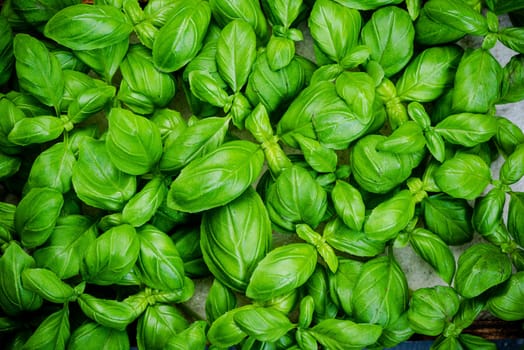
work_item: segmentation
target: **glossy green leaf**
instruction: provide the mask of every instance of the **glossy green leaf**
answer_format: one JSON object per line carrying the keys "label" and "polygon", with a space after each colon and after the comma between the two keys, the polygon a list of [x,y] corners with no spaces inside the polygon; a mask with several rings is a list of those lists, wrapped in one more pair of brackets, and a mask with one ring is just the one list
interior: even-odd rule
{"label": "glossy green leaf", "polygon": [[27,268],[35,267],[35,260],[27,253],[15,242],[15,241],[11,241],[4,250],[3,254],[0,258],[0,272],[2,276],[0,280],[0,306],[4,313],[11,316],[17,315],[25,311],[31,311],[38,310],[42,305],[42,298],[37,294],[23,287],[21,277],[23,271]]}
{"label": "glossy green leaf", "polygon": [[375,83],[369,74],[362,72],[344,72],[336,79],[335,84],[337,93],[346,103],[349,107],[363,123],[369,123],[374,117],[375,87]]}
{"label": "glossy green leaf", "polygon": [[508,216],[507,221],[508,229],[512,236],[515,240],[520,246],[524,246],[524,219],[522,215],[522,211],[524,207],[524,192],[511,192],[510,195],[510,199],[508,211]]}
{"label": "glossy green leaf", "polygon": [[350,49],[357,45],[358,41],[358,35],[361,27],[362,19],[360,13],[356,10],[339,4],[333,1],[323,0],[315,2],[308,20],[308,25],[310,29],[312,37],[315,43],[332,61],[339,62],[344,58]]}
{"label": "glossy green leaf", "polygon": [[494,138],[494,140],[501,153],[504,155],[508,155],[514,152],[516,148],[519,144],[524,142],[524,132],[515,123],[504,117],[496,117],[497,122],[498,126],[497,129],[497,133]]}
{"label": "glossy green leaf", "polygon": [[435,45],[455,42],[465,36],[466,33],[450,26],[433,20],[429,15],[425,8],[423,6],[415,23],[415,38],[416,42],[426,45]]}
{"label": "glossy green leaf", "polygon": [[458,293],[467,298],[471,298],[481,294],[490,288],[500,284],[508,279],[511,274],[511,262],[508,256],[497,247],[491,244],[485,243],[479,243],[465,250],[458,259],[456,276],[455,281],[455,288]]}
{"label": "glossy green leaf", "polygon": [[464,349],[471,350],[475,349],[484,350],[496,350],[497,346],[495,342],[491,341],[480,336],[464,333],[459,335],[459,339],[460,343]]}
{"label": "glossy green leaf", "polygon": [[260,260],[267,254],[271,247],[271,222],[261,199],[254,190],[248,189],[238,198],[223,206],[204,213],[201,225],[201,246],[204,260],[215,277],[226,286],[238,291],[244,291],[255,268]]}
{"label": "glossy green leaf", "polygon": [[273,249],[262,259],[254,270],[246,290],[246,294],[249,298],[263,301],[285,294],[299,287],[304,284],[314,271],[317,260],[317,254],[314,247],[305,243],[293,243]]}
{"label": "glossy green leaf", "polygon": [[267,308],[258,307],[241,310],[234,314],[233,318],[238,327],[244,331],[249,336],[261,341],[273,342],[277,340],[295,327],[291,322],[286,315],[279,311],[272,308]]}
{"label": "glossy green leaf", "polygon": [[473,237],[473,228],[471,223],[472,209],[469,204],[465,200],[453,198],[444,194],[437,194],[429,197],[422,202],[422,206],[424,218],[427,228],[432,232],[436,234],[448,245],[459,245],[470,241]]}
{"label": "glossy green leaf", "polygon": [[331,193],[332,200],[336,211],[339,216],[349,228],[356,231],[360,231],[363,225],[365,217],[365,204],[359,191],[355,187],[344,181],[338,180],[335,185]]}
{"label": "glossy green leaf", "polygon": [[327,193],[315,180],[307,170],[299,166],[292,166],[283,170],[278,177],[275,182],[268,190],[266,197],[266,204],[269,215],[273,223],[283,230],[294,232],[296,224],[305,223],[314,228],[317,227],[322,220],[327,209]]}
{"label": "glossy green leaf", "polygon": [[67,114],[70,121],[75,124],[83,121],[94,115],[108,105],[108,104],[115,95],[116,89],[112,86],[98,86],[98,87],[85,90],[74,99],[69,106]]}
{"label": "glossy green leaf", "polygon": [[400,71],[409,61],[413,55],[415,31],[410,16],[406,11],[394,6],[388,6],[377,10],[373,13],[371,18],[362,29],[361,37],[362,43],[371,49],[371,53],[370,58],[378,62],[383,67],[385,75],[388,77]]}
{"label": "glossy green leaf", "polygon": [[70,285],[64,282],[51,270],[40,268],[28,268],[22,272],[22,283],[25,288],[38,294],[44,299],[56,303],[66,303],[73,300],[76,296],[75,291]]}
{"label": "glossy green leaf", "polygon": [[174,243],[167,234],[150,225],[145,225],[138,230],[139,250],[136,266],[144,283],[151,288],[169,291],[180,289],[184,286],[184,276],[183,261],[181,259]]}
{"label": "glossy green leaf", "polygon": [[113,78],[124,58],[129,48],[129,38],[126,37],[117,41],[116,40],[110,45],[94,49],[74,49],[74,54],[83,62],[91,68],[104,79],[107,83],[111,82]]}
{"label": "glossy green leaf", "polygon": [[268,63],[271,68],[276,71],[285,67],[291,62],[295,55],[296,50],[294,41],[288,38],[284,38],[276,36],[271,36],[267,46],[266,51],[268,59]]}
{"label": "glossy green leaf", "polygon": [[182,131],[178,137],[174,138],[169,138],[165,143],[159,166],[162,171],[173,171],[181,169],[191,161],[204,155],[214,150],[224,142],[226,134],[228,130],[230,119],[219,117],[209,117],[201,120],[197,120]]}
{"label": "glossy green leaf", "polygon": [[198,1],[196,2],[185,2],[183,6],[176,12],[158,32],[155,37],[152,54],[154,64],[160,71],[171,72],[178,70],[184,66],[194,58],[203,45],[203,41],[210,22],[211,16],[210,5],[205,1]]}
{"label": "glossy green leaf", "polygon": [[240,91],[247,81],[253,63],[256,57],[256,35],[252,28],[248,23],[241,20],[233,20],[226,25],[222,30],[217,42],[216,56],[218,71],[224,80],[235,93]]}
{"label": "glossy green leaf", "polygon": [[524,175],[524,146],[520,145],[506,158],[500,169],[500,179],[503,183],[508,184],[513,184],[518,182]]}
{"label": "glossy green leaf", "polygon": [[435,173],[435,180],[440,189],[444,192],[455,198],[461,198],[469,200],[474,199],[481,195],[491,181],[491,173],[490,169],[483,159],[476,155],[464,153],[458,153],[452,158],[445,161]]}
{"label": "glossy green leaf", "polygon": [[2,151],[6,154],[14,154],[19,153],[21,147],[10,141],[9,142],[8,136],[11,131],[16,123],[20,120],[25,119],[25,115],[22,109],[21,109],[14,103],[10,100],[6,98],[0,98],[0,110],[3,116],[0,120],[0,146],[2,147]]}
{"label": "glossy green leaf", "polygon": [[17,121],[13,128],[8,135],[8,140],[14,144],[22,146],[25,146],[33,144],[40,144],[57,139],[64,132],[64,124],[62,120],[53,116],[40,116],[32,118],[25,118]]}
{"label": "glossy green leaf", "polygon": [[493,296],[488,299],[487,306],[487,310],[493,315],[505,321],[513,321],[522,320],[524,317],[524,313],[521,306],[524,301],[524,272],[521,271],[514,274],[497,290]]}
{"label": "glossy green leaf", "polygon": [[327,319],[320,322],[312,328],[309,331],[318,342],[327,348],[335,350],[343,350],[341,349],[352,350],[360,349],[373,344],[377,341],[381,334],[382,330],[381,326],[372,324],[358,323],[349,320]]}
{"label": "glossy green leaf", "polygon": [[244,308],[249,308],[253,306],[244,306],[229,311],[224,314],[215,320],[214,320],[209,329],[207,335],[208,339],[212,346],[215,346],[221,348],[226,348],[238,344],[248,335],[240,329],[234,320],[234,315]]}
{"label": "glossy green leaf", "polygon": [[269,34],[267,21],[259,3],[255,1],[243,0],[211,0],[209,3],[213,15],[213,19],[217,22],[220,27],[225,27],[231,20],[240,19],[251,25],[255,31],[258,39],[262,42],[266,42]]}
{"label": "glossy green leaf", "polygon": [[473,228],[482,235],[488,235],[495,231],[501,220],[506,197],[504,192],[496,188],[492,188],[485,196],[477,198],[474,208],[472,220]]}
{"label": "glossy green leaf", "polygon": [[341,218],[337,218],[327,223],[323,232],[323,236],[327,243],[335,249],[352,255],[364,257],[372,257],[377,255],[384,251],[386,241],[380,241],[371,239],[362,231],[356,231],[345,225]]}
{"label": "glossy green leaf", "polygon": [[168,189],[166,182],[162,177],[154,177],[124,205],[122,212],[122,220],[125,222],[137,227],[141,226],[150,220],[164,201],[167,195]]}
{"label": "glossy green leaf", "polygon": [[476,11],[464,1],[440,0],[432,0],[424,5],[425,10],[428,16],[437,23],[442,23],[455,29],[462,32],[474,35],[486,35],[488,32],[488,24],[486,18]]}
{"label": "glossy green leaf", "polygon": [[500,98],[499,103],[509,103],[521,101],[524,97],[524,78],[523,80],[524,69],[523,71],[524,66],[523,61],[524,57],[522,54],[518,54],[511,57],[509,61],[503,68],[503,78],[501,83],[501,87]]}
{"label": "glossy green leaf", "polygon": [[101,325],[107,327],[112,328],[119,331],[123,331],[137,316],[134,309],[129,305],[124,302],[113,300],[97,298],[88,294],[81,294],[77,301],[83,313],[89,318]]}
{"label": "glossy green leaf", "polygon": [[380,151],[385,151],[393,153],[404,154],[408,153],[419,152],[423,150],[426,144],[426,140],[424,136],[423,131],[417,123],[412,121],[407,121],[394,130],[392,134],[387,137],[387,139],[377,145],[377,149]]}
{"label": "glossy green leaf", "polygon": [[79,274],[85,248],[95,240],[97,232],[90,218],[79,215],[60,216],[49,238],[45,244],[33,252],[34,257],[38,266],[54,271],[59,278],[64,279],[70,278]]}
{"label": "glossy green leaf", "polygon": [[114,7],[105,5],[99,5],[95,6],[84,4],[77,4],[63,9],[54,15],[47,23],[44,30],[46,36],[62,45],[74,50],[90,50],[104,48],[118,43],[129,37],[133,29],[132,25],[127,18],[121,11]]}
{"label": "glossy green leaf", "polygon": [[105,143],[107,152],[111,160],[118,169],[129,174],[136,175],[140,175],[151,171],[159,160],[162,154],[162,147],[161,136],[157,126],[147,118],[136,115],[129,111],[117,108],[113,108],[110,112],[107,118],[109,123],[107,137]]}
{"label": "glossy green leaf", "polygon": [[170,208],[186,212],[198,212],[226,204],[239,196],[255,181],[262,169],[264,158],[262,149],[257,145],[249,141],[241,140],[227,142],[220,146],[212,152],[189,163],[171,185],[168,196],[168,204]]}
{"label": "glossy green leaf", "polygon": [[466,51],[459,63],[455,77],[452,101],[453,109],[461,112],[482,113],[487,113],[499,97],[500,85],[503,73],[500,63],[494,58],[490,52],[482,49],[477,49]]}
{"label": "glossy green leaf", "polygon": [[13,43],[14,34],[9,23],[8,18],[1,14],[0,19],[0,38],[0,85],[5,84],[9,79],[11,75],[12,68],[14,64]]}
{"label": "glossy green leaf", "polygon": [[189,323],[182,314],[175,306],[163,304],[155,304],[147,307],[146,311],[142,314],[138,320],[137,331],[137,345],[140,350],[150,349],[153,350],[161,350],[166,348],[168,342],[178,333],[186,329]]}
{"label": "glossy green leaf", "polygon": [[408,312],[409,321],[411,326],[417,333],[432,336],[436,336],[442,333],[447,325],[449,320],[458,312],[460,300],[458,295],[452,287],[444,286],[437,286],[417,289],[412,295]]}
{"label": "glossy green leaf", "polygon": [[73,153],[67,145],[59,141],[38,155],[34,162],[29,175],[28,182],[29,187],[33,188],[38,187],[46,187],[57,190],[62,193],[68,192],[72,186],[71,182],[73,166],[76,161]]}
{"label": "glossy green leaf", "polygon": [[232,290],[231,290],[220,282],[219,280],[215,279],[212,283],[206,298],[205,307],[206,319],[212,324],[214,321],[227,312],[234,309],[236,307],[237,303],[236,297]]}
{"label": "glossy green leaf", "polygon": [[33,248],[45,243],[51,234],[55,226],[61,210],[64,203],[64,199],[61,193],[53,189],[44,187],[31,189],[22,199],[19,203],[15,212],[14,223],[16,230],[21,238],[22,245],[27,248]]}
{"label": "glossy green leaf", "polygon": [[401,0],[334,0],[337,2],[347,7],[353,8],[359,10],[373,10],[383,6],[401,3]]}
{"label": "glossy green leaf", "polygon": [[86,322],[74,330],[71,335],[68,345],[68,349],[75,350],[125,350],[130,348],[130,343],[128,335],[125,330],[118,330],[101,325],[95,322]]}
{"label": "glossy green leaf", "polygon": [[69,308],[66,305],[64,308],[51,314],[44,319],[37,328],[24,345],[24,348],[31,349],[63,349],[65,350],[70,336]]}
{"label": "glossy green leaf", "polygon": [[0,152],[0,180],[4,180],[12,176],[17,173],[20,168],[22,162],[21,161],[18,157],[10,156],[11,155],[6,155]]}
{"label": "glossy green leaf", "polygon": [[397,262],[390,256],[381,256],[370,260],[363,265],[360,274],[354,287],[352,300],[355,319],[359,322],[364,322],[378,324],[386,327],[397,320],[403,312],[407,309],[408,299],[408,289],[406,277]]}
{"label": "glossy green leaf", "polygon": [[16,71],[20,87],[38,99],[43,105],[54,107],[57,112],[60,108],[60,102],[64,85],[61,66],[57,59],[49,52],[44,43],[33,37],[27,34],[17,34],[14,39],[13,44],[13,50],[16,61]]}
{"label": "glossy green leaf", "polygon": [[206,334],[207,323],[201,319],[190,324],[189,327],[179,333],[172,338],[166,345],[166,349],[171,350],[205,350],[207,345],[207,341]]}
{"label": "glossy green leaf", "polygon": [[458,113],[449,116],[437,124],[434,130],[439,134],[447,141],[454,144],[458,144],[467,147],[473,147],[481,143],[489,141],[497,132],[497,123],[495,118],[488,115],[471,113]]}
{"label": "glossy green leaf", "polygon": [[101,285],[108,285],[116,282],[131,270],[139,255],[140,246],[139,239],[135,230],[132,226],[124,224],[116,226],[103,233],[87,246],[83,264],[81,267],[81,273],[84,279],[89,282]]}
{"label": "glossy green leaf", "polygon": [[105,142],[88,138],[81,143],[78,159],[73,168],[73,172],[72,181],[74,190],[80,199],[87,204],[97,208],[117,211],[123,208],[126,202],[135,194],[136,188],[136,178],[119,170],[113,163],[106,149]]}
{"label": "glossy green leaf", "polygon": [[454,74],[461,56],[462,52],[457,46],[443,46],[441,47],[432,47],[426,49],[416,56],[414,60],[406,67],[402,75],[396,84],[398,97],[404,100],[424,102],[428,102],[436,99],[443,93],[445,89],[452,86],[454,79]]}
{"label": "glossy green leaf", "polygon": [[455,260],[453,255],[447,244],[437,235],[428,230],[422,228],[418,228],[410,233],[410,244],[418,255],[425,261],[435,269],[437,273],[447,284],[451,284],[455,271]]}

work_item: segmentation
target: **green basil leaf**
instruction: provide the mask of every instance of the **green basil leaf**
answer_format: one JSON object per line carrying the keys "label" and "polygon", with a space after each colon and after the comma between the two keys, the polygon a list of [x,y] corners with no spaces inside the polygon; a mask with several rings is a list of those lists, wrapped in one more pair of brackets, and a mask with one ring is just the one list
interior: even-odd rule
{"label": "green basil leaf", "polygon": [[144,283],[151,288],[169,291],[175,290],[183,288],[185,282],[184,277],[183,261],[181,259],[174,243],[168,235],[151,225],[145,225],[138,230],[138,236],[140,247],[136,266]]}
{"label": "green basil leaf", "polygon": [[455,289],[463,296],[467,298],[471,298],[479,295],[492,287],[500,284],[508,279],[511,274],[511,259],[497,247],[491,244],[485,243],[480,243],[472,246],[464,251],[459,258],[458,261],[455,283]]}
{"label": "green basil leaf", "polygon": [[407,308],[408,300],[408,290],[406,278],[398,263],[390,256],[383,256],[371,259],[363,265],[360,274],[354,287],[352,300],[355,319],[359,322],[364,322],[382,325],[384,328],[396,321]]}
{"label": "green basil leaf", "polygon": [[441,95],[445,89],[452,86],[454,79],[454,74],[458,65],[462,52],[457,46],[444,46],[440,47],[432,47],[424,50],[406,67],[402,75],[396,84],[398,97],[402,100],[425,102],[433,101]]}
{"label": "green basil leaf", "polygon": [[103,326],[115,329],[122,332],[137,316],[133,307],[126,303],[114,300],[104,299],[97,298],[88,294],[81,294],[77,300],[78,304],[85,315],[89,318]]}
{"label": "green basil leaf", "polygon": [[149,119],[156,124],[160,131],[163,141],[171,137],[176,138],[184,131],[187,126],[186,120],[182,116],[180,112],[167,108],[156,110],[154,114]]}
{"label": "green basil leaf", "polygon": [[46,187],[54,189],[62,193],[68,192],[71,188],[71,182],[73,166],[76,161],[73,153],[68,146],[61,142],[60,142],[53,145],[43,152],[38,155],[34,162],[29,175],[28,182],[28,186],[32,188],[39,187]]}
{"label": "green basil leaf", "polygon": [[169,138],[164,145],[164,151],[161,157],[159,165],[162,171],[173,171],[181,169],[193,160],[209,153],[214,150],[224,142],[228,130],[230,119],[219,117],[209,117],[201,120],[197,120],[182,131],[178,137],[174,138]]}
{"label": "green basil leaf", "polygon": [[481,143],[486,142],[492,138],[497,133],[497,122],[495,118],[488,115],[471,113],[458,113],[449,116],[437,124],[434,130],[439,134],[447,141],[454,144],[458,144],[467,147],[473,147]]}
{"label": "green basil leaf", "polygon": [[364,231],[368,237],[374,240],[385,241],[393,238],[403,229],[407,226],[412,219],[415,213],[415,201],[409,190],[401,190],[390,198],[377,205],[371,212],[364,223]]}
{"label": "green basil leaf", "polygon": [[50,1],[32,0],[22,0],[12,3],[13,9],[16,13],[22,17],[25,21],[33,26],[38,27],[44,24],[56,13],[63,8],[79,3],[77,0],[54,0]]}
{"label": "green basil leaf", "polygon": [[8,155],[6,155],[0,152],[0,179],[3,180],[8,178],[12,176],[17,173],[22,163],[20,158]]}
{"label": "green basil leaf", "polygon": [[205,212],[202,218],[201,229],[201,246],[204,260],[215,277],[226,286],[238,291],[244,291],[254,270],[258,263],[270,250],[272,238],[271,222],[261,199],[253,189],[247,189],[242,195],[224,206]]}
{"label": "green basil leaf", "polygon": [[273,249],[260,261],[254,270],[246,290],[246,294],[249,298],[262,301],[271,299],[277,296],[285,294],[299,287],[304,284],[314,271],[317,260],[317,254],[314,247],[305,243],[293,243]]}
{"label": "green basil leaf", "polygon": [[497,345],[493,342],[489,340],[482,338],[482,337],[464,333],[459,335],[459,341],[462,346],[467,350],[471,350],[475,349],[482,350],[497,350]]}
{"label": "green basil leaf", "polygon": [[228,94],[217,79],[207,72],[199,70],[193,70],[188,75],[189,84],[191,93],[198,99],[208,103],[213,106],[225,108],[231,103],[231,99]]}
{"label": "green basil leaf", "polygon": [[75,98],[69,106],[67,111],[67,115],[70,121],[75,124],[84,121],[103,109],[112,99],[115,95],[116,89],[112,86],[98,86],[95,88],[91,88],[84,91]]}
{"label": "green basil leaf", "polygon": [[450,43],[457,41],[466,35],[466,33],[448,25],[434,20],[430,17],[425,7],[423,6],[415,23],[415,41],[424,45],[436,45]]}
{"label": "green basil leaf", "polygon": [[87,246],[81,271],[83,277],[87,282],[103,285],[113,284],[130,271],[139,255],[140,247],[139,239],[135,230],[132,226],[124,224],[112,228],[102,234]]}
{"label": "green basil leaf", "polygon": [[65,350],[70,336],[69,310],[66,304],[62,309],[51,314],[44,319],[37,328],[24,345],[24,348],[31,349],[47,349],[45,348],[61,349]]}
{"label": "green basil leaf", "polygon": [[137,344],[139,349],[144,349],[158,350],[165,349],[168,343],[175,335],[188,327],[189,323],[184,316],[175,306],[164,304],[155,304],[148,307],[138,320],[137,329]]}
{"label": "green basil leaf", "polygon": [[44,299],[56,303],[66,303],[76,298],[75,291],[71,286],[61,280],[53,271],[42,268],[27,268],[22,273],[22,284],[25,288],[38,294]]}
{"label": "green basil leaf", "polygon": [[257,2],[246,0],[211,0],[209,3],[213,15],[213,19],[217,22],[220,27],[225,27],[231,20],[240,19],[246,22],[252,26],[258,38],[262,42],[266,42],[268,38],[269,34],[267,22],[265,16],[259,3]]}
{"label": "green basil leaf", "polygon": [[226,142],[214,151],[192,161],[185,167],[171,185],[168,196],[168,207],[185,212],[198,212],[226,204],[239,196],[256,180],[262,170],[264,155],[260,146],[244,140]]}
{"label": "green basil leaf", "polygon": [[510,199],[508,211],[508,216],[507,220],[508,230],[511,235],[520,246],[524,247],[524,226],[522,214],[522,210],[524,209],[524,192],[510,192]]}
{"label": "green basil leaf", "polygon": [[207,323],[204,321],[200,320],[194,322],[187,328],[176,335],[165,345],[167,345],[166,349],[171,350],[205,350],[207,343],[206,333]]}
{"label": "green basil leaf", "polygon": [[518,145],[524,142],[524,133],[519,126],[518,127],[515,123],[504,117],[496,117],[497,122],[498,126],[496,136],[495,134],[494,140],[501,153],[506,156],[514,152]]}
{"label": "green basil leaf", "polygon": [[80,148],[78,159],[73,168],[73,174],[72,179],[73,187],[78,197],[85,203],[97,208],[116,211],[121,210],[126,202],[135,194],[136,188],[136,178],[119,170],[112,162],[106,148],[105,142],[94,140],[89,138],[84,140]]}
{"label": "green basil leaf", "polygon": [[14,126],[18,121],[26,118],[24,112],[19,108],[13,102],[6,98],[0,98],[0,110],[3,116],[0,120],[0,146],[2,147],[2,151],[6,154],[14,154],[19,153],[21,147],[10,141],[9,142],[8,136]]}
{"label": "green basil leaf", "polygon": [[457,2],[449,0],[429,0],[424,6],[427,15],[433,20],[438,23],[442,23],[455,29],[462,32],[474,35],[486,35],[488,32],[488,24],[486,18],[476,11],[464,1]]}
{"label": "green basil leaf", "polygon": [[466,51],[459,64],[456,72],[452,97],[453,110],[464,112],[479,113],[487,113],[494,103],[499,99],[500,83],[502,79],[503,72],[500,64],[492,55],[489,51],[481,49]]}
{"label": "green basil leaf", "polygon": [[210,272],[203,259],[200,243],[201,238],[200,226],[193,226],[180,229],[177,230],[176,234],[171,236],[172,239],[175,244],[177,250],[184,263],[185,274],[191,277],[202,276],[209,276]]}
{"label": "green basil leaf", "polygon": [[359,10],[373,10],[383,6],[401,3],[401,0],[334,0],[338,3],[350,8],[353,8]]}
{"label": "green basil leaf", "polygon": [[74,54],[83,62],[103,78],[105,82],[110,83],[112,80],[127,52],[129,47],[129,38],[127,36],[121,40],[116,41],[110,45],[94,49],[74,49]]}
{"label": "green basil leaf", "polygon": [[362,72],[344,72],[339,75],[335,82],[336,90],[338,94],[363,123],[369,123],[374,117],[375,87],[375,83],[369,74]]}
{"label": "green basil leaf", "polygon": [[491,173],[490,169],[483,159],[476,155],[463,153],[457,153],[454,157],[445,161],[435,173],[435,180],[439,188],[444,192],[455,198],[461,198],[471,200],[479,197],[491,181]]}
{"label": "green basil leaf", "polygon": [[453,255],[447,244],[437,235],[428,230],[421,228],[417,228],[410,233],[410,244],[418,255],[425,261],[435,269],[437,273],[447,284],[451,284],[455,271],[455,260]]}
{"label": "green basil leaf", "polygon": [[162,145],[161,136],[157,126],[147,118],[136,115],[129,111],[117,108],[113,108],[107,117],[109,122],[107,138],[105,142],[107,151],[111,160],[120,170],[133,175],[140,175],[151,171],[159,160],[162,154]]}
{"label": "green basil leaf", "polygon": [[473,213],[472,222],[473,226],[477,232],[484,236],[490,234],[495,231],[502,218],[503,210],[505,202],[505,193],[497,188],[492,188],[485,196],[478,198],[475,204]]}
{"label": "green basil leaf", "polygon": [[505,160],[501,167],[500,172],[500,179],[503,183],[508,184],[513,184],[518,182],[524,175],[524,146],[519,145]]}
{"label": "green basil leaf", "polygon": [[459,245],[470,241],[473,237],[473,228],[471,222],[471,218],[473,210],[465,200],[453,198],[444,194],[437,194],[426,198],[422,203],[424,218],[427,228],[432,232],[436,234],[448,245]]}
{"label": "green basil leaf", "polygon": [[53,116],[37,116],[39,117],[25,118],[17,121],[13,128],[8,135],[8,140],[14,144],[24,146],[43,143],[57,139],[64,132],[64,124],[61,119]]}
{"label": "green basil leaf", "polygon": [[233,20],[226,25],[222,30],[217,42],[216,56],[218,71],[222,77],[227,83],[234,93],[237,93],[246,83],[254,61],[256,57],[256,35],[252,28],[248,23],[241,20]]}
{"label": "green basil leaf", "polygon": [[479,316],[481,312],[485,311],[486,299],[481,296],[480,297],[468,299],[462,299],[458,311],[453,318],[453,324],[460,329],[464,329],[472,325],[476,321]]}
{"label": "green basil leaf", "polygon": [[132,25],[127,18],[121,11],[114,7],[105,5],[98,5],[94,6],[85,4],[77,4],[63,9],[54,15],[47,23],[44,30],[45,36],[57,42],[62,45],[74,50],[90,50],[103,48],[120,42],[129,37],[133,29]]}
{"label": "green basil leaf", "polygon": [[388,152],[378,151],[377,145],[387,139],[385,136],[372,134],[365,136],[357,141],[350,153],[350,164],[352,169],[352,173],[357,183],[365,190],[374,193],[385,193],[393,189],[407,179],[411,174],[411,170],[414,165],[409,154],[399,154]]}
{"label": "green basil leaf", "polygon": [[130,343],[128,335],[125,330],[120,331],[112,328],[106,327],[94,322],[86,322],[75,329],[71,335],[68,345],[68,349],[77,350],[125,350],[130,348]]}
{"label": "green basil leaf", "polygon": [[297,165],[284,169],[280,174],[273,185],[269,187],[266,197],[266,204],[269,215],[273,223],[283,230],[294,232],[296,224],[305,223],[314,228],[316,228],[322,220],[327,209],[327,193],[315,180],[307,170]]}
{"label": "green basil leaf", "polygon": [[373,344],[378,340],[382,332],[382,327],[378,325],[356,323],[349,320],[327,319],[320,322],[312,328],[309,331],[318,342],[327,348],[335,350],[343,350],[341,349],[352,350],[360,349]]}
{"label": "green basil leaf", "polygon": [[336,211],[339,216],[346,225],[351,229],[359,232],[363,227],[365,216],[365,204],[359,191],[354,187],[345,181],[337,180],[337,181],[331,193],[331,197]]}
{"label": "green basil leaf", "polygon": [[406,11],[394,6],[388,6],[374,11],[371,18],[362,29],[361,36],[362,43],[371,49],[371,53],[370,58],[376,61],[383,67],[386,77],[389,77],[400,71],[409,61],[413,55],[415,31],[410,16]]}
{"label": "green basil leaf", "polygon": [[122,212],[122,220],[136,227],[142,226],[152,218],[167,196],[168,189],[167,185],[162,177],[154,177],[124,205]]}
{"label": "green basil leaf", "polygon": [[324,229],[323,236],[327,243],[334,248],[342,252],[357,256],[366,257],[372,257],[377,255],[384,251],[386,241],[374,240],[368,237],[368,235],[361,231],[356,231],[345,225],[343,221],[338,217],[327,223]]}
{"label": "green basil leaf", "polygon": [[234,320],[234,315],[244,308],[249,308],[253,306],[248,305],[228,311],[215,320],[214,320],[209,329],[207,335],[208,339],[212,346],[220,348],[228,348],[231,346],[239,344],[243,339],[247,337],[247,334],[240,329]]}
{"label": "green basil leaf", "polygon": [[97,232],[90,219],[84,216],[78,215],[71,215],[59,217],[53,230],[49,238],[45,244],[34,251],[33,255],[39,267],[46,268],[55,272],[58,277],[62,279],[67,279],[79,274],[85,248],[95,240]]}
{"label": "green basil leaf", "polygon": [[60,111],[60,103],[64,87],[64,83],[61,66],[57,59],[48,50],[42,42],[27,34],[17,34],[14,39],[13,44],[13,50],[16,61],[16,71],[20,87],[38,99],[43,105],[54,107],[56,111]]}
{"label": "green basil leaf", "polygon": [[346,315],[352,317],[354,311],[352,301],[354,287],[362,267],[362,262],[355,260],[344,258],[339,258],[339,265],[337,271],[329,276],[329,286],[331,299],[343,310]]}
{"label": "green basil leaf", "polygon": [[295,327],[291,322],[286,315],[279,311],[272,308],[255,307],[238,311],[234,314],[233,319],[240,329],[250,336],[260,341],[273,342],[277,340]]}
{"label": "green basil leaf", "polygon": [[4,313],[11,316],[17,315],[25,311],[29,311],[38,310],[42,305],[42,298],[37,294],[23,287],[21,277],[23,271],[27,268],[31,268],[35,267],[35,260],[18,245],[15,241],[11,241],[4,250],[3,254],[0,258],[0,272],[2,276],[0,280],[0,306]]}
{"label": "green basil leaf", "polygon": [[315,307],[315,303],[313,297],[309,295],[305,295],[300,302],[299,307],[299,313],[298,326],[297,333],[299,328],[306,328],[310,326],[313,320],[313,315]]}
{"label": "green basil leaf", "polygon": [[16,230],[20,236],[23,246],[29,248],[33,248],[45,243],[51,234],[55,226],[64,203],[64,199],[61,193],[51,188],[33,188],[24,196],[18,205],[15,213],[14,222]]}
{"label": "green basil leaf", "polygon": [[218,279],[214,279],[209,290],[205,303],[205,309],[206,319],[212,324],[214,321],[227,312],[234,309],[237,304],[237,300],[235,294],[227,287],[221,283]]}
{"label": "green basil leaf", "polygon": [[202,47],[204,38],[210,22],[211,16],[210,5],[204,1],[199,1],[194,3],[186,2],[169,20],[165,25],[161,27],[155,37],[152,54],[154,64],[160,71],[167,72],[172,72],[181,68],[193,59]]}
{"label": "green basil leaf", "polygon": [[265,51],[258,54],[258,55],[252,67],[251,73],[248,79],[245,93],[252,105],[256,106],[257,104],[262,103],[270,113],[285,108],[290,101],[299,93],[306,83],[306,70],[305,65],[312,65],[311,62],[296,56],[284,67],[275,71],[270,68],[268,55]]}
{"label": "green basil leaf", "polygon": [[285,67],[291,62],[295,55],[296,50],[295,47],[295,43],[293,40],[272,35],[267,45],[266,50],[269,65],[271,69],[276,71]]}
{"label": "green basil leaf", "polygon": [[489,298],[487,302],[487,310],[493,315],[505,321],[513,321],[522,320],[524,317],[524,313],[521,306],[524,301],[524,292],[523,288],[524,284],[524,272],[521,271],[514,274],[499,288],[497,290],[494,295]]}
{"label": "green basil leaf", "polygon": [[350,49],[356,46],[358,42],[358,35],[360,31],[362,20],[360,13],[356,10],[339,4],[333,1],[321,0],[315,2],[308,20],[308,23],[314,43],[328,56],[330,60],[340,63]]}
{"label": "green basil leaf", "polygon": [[338,159],[337,155],[334,150],[328,148],[324,146],[317,141],[313,139],[307,138],[299,134],[293,135],[298,142],[306,160],[313,169],[318,172],[335,172]]}
{"label": "green basil leaf", "polygon": [[408,316],[411,327],[418,333],[431,336],[436,336],[442,333],[450,320],[458,311],[460,302],[458,294],[451,287],[443,286],[436,286],[434,287],[417,289],[413,294],[410,301],[410,305],[408,311]]}
{"label": "green basil leaf", "polygon": [[393,131],[391,135],[387,136],[387,139],[377,145],[377,149],[380,151],[384,151],[394,153],[401,154],[411,153],[423,150],[426,144],[426,140],[424,136],[423,131],[417,123],[412,121],[406,121]]}
{"label": "green basil leaf", "polygon": [[406,311],[394,322],[384,329],[377,343],[379,346],[383,346],[389,348],[394,347],[409,340],[413,336],[415,332],[412,328],[410,322],[408,318],[408,312]]}
{"label": "green basil leaf", "polygon": [[[329,292],[329,285],[328,276],[325,268],[321,265],[317,265],[314,272],[305,284],[306,293],[313,298],[314,306],[314,317],[319,320],[336,317],[338,308],[336,304],[331,300]],[[338,258],[335,263],[337,268],[333,269],[329,264],[327,264],[331,273],[334,273],[338,271]]]}
{"label": "green basil leaf", "polygon": [[524,66],[523,61],[524,57],[522,54],[518,54],[511,57],[509,61],[503,68],[503,78],[501,84],[500,99],[497,103],[509,103],[521,101],[524,97],[524,81],[523,77],[524,72],[523,70]]}
{"label": "green basil leaf", "polygon": [[[172,76],[166,73],[161,72],[156,69],[152,61],[151,52],[141,45],[132,45],[129,49],[120,67],[123,79],[129,88],[131,94],[123,94],[121,89],[118,98],[136,113],[145,114],[150,114],[157,108],[161,108],[166,107],[175,95],[175,82]],[[136,104],[134,95],[138,95],[150,104],[151,108],[141,108]]]}

